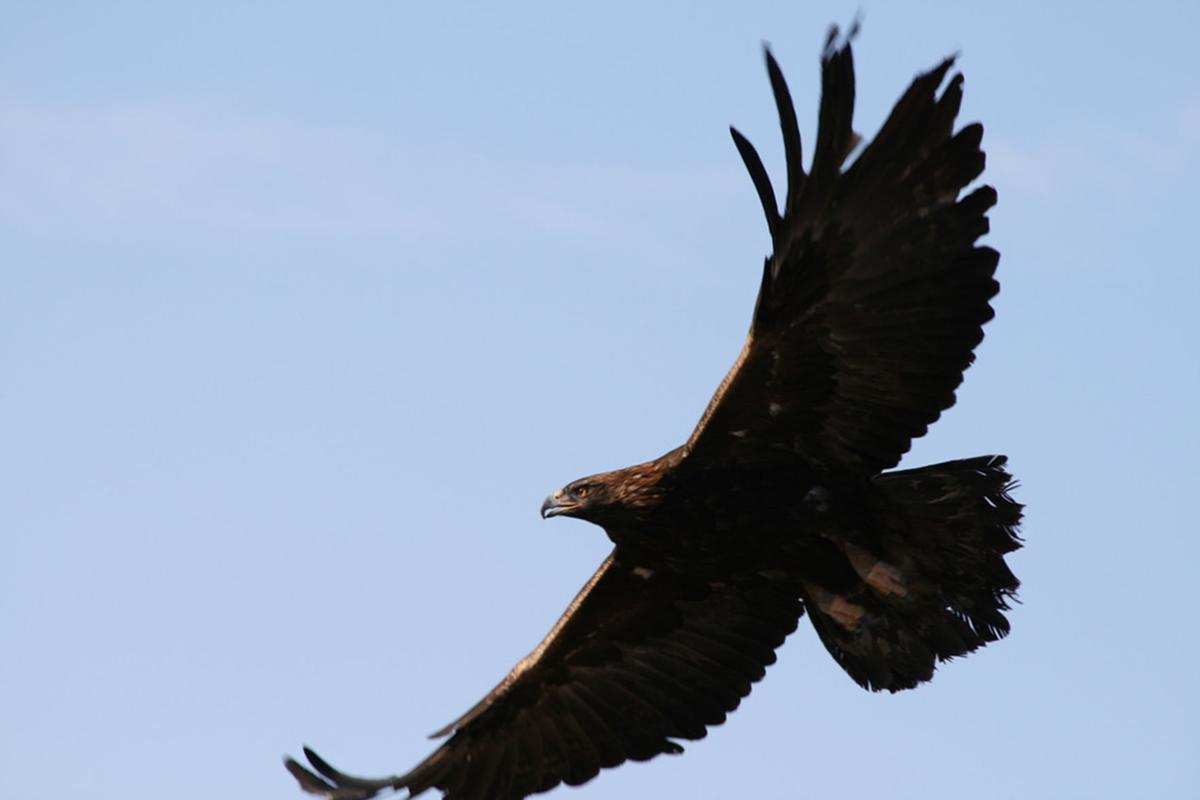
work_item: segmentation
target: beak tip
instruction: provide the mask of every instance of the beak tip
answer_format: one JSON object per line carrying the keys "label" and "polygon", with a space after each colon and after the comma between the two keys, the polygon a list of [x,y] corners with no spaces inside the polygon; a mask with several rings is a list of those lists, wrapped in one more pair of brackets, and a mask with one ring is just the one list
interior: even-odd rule
{"label": "beak tip", "polygon": [[556,492],[546,498],[541,507],[540,512],[541,519],[548,519],[560,515],[567,509],[561,501],[562,497],[561,492]]}

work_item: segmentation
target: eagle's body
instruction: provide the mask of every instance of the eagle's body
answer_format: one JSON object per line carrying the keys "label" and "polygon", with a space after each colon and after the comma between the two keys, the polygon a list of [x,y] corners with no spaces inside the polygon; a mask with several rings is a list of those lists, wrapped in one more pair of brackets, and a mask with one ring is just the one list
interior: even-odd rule
{"label": "eagle's body", "polygon": [[683,750],[677,740],[700,738],[739,704],[806,612],[830,654],[852,678],[867,689],[898,691],[930,679],[937,663],[970,652],[1008,632],[1004,611],[1018,584],[1003,558],[1016,548],[1021,507],[1006,494],[1012,483],[1001,456],[985,456],[891,472],[910,445],[950,405],[992,310],[998,253],[977,243],[996,193],[987,185],[962,194],[984,168],[979,124],[953,130],[961,97],[962,75],[947,78],[952,59],[914,80],[877,136],[845,167],[859,140],[851,127],[855,79],[850,45],[831,34],[822,62],[823,88],[819,129],[810,171],[804,171],[795,112],[778,66],[768,53],[768,68],[784,134],[789,186],[781,209],[754,147],[733,132],[766,214],[774,251],[764,262],[758,299],[745,346],[687,442],[656,460],[574,481],[545,500],[543,516],[571,515],[601,525],[616,547],[546,637],[485,699],[437,734],[451,738],[409,773],[377,780],[342,774],[306,748],[314,773],[289,758],[286,765],[305,790],[341,800],[364,800],[387,788],[418,794],[434,787],[457,799],[515,798],[591,779],[601,768]]}
{"label": "eagle's body", "polygon": [[621,499],[613,508],[596,508],[589,519],[601,525],[615,545],[638,555],[639,564],[666,566],[685,573],[721,575],[740,561],[753,568],[760,560],[769,563],[790,551],[798,556],[813,539],[809,534],[828,529],[837,517],[862,507],[855,499],[870,489],[864,481],[823,480],[820,474],[803,464],[778,465],[767,468],[719,467],[698,471],[681,468],[682,454],[677,448],[654,461],[586,479],[590,483],[620,487]]}

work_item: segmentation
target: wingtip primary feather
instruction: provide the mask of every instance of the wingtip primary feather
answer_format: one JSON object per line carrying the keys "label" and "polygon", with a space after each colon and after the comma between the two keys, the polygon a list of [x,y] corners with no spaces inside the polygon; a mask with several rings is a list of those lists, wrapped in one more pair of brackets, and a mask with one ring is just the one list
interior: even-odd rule
{"label": "wingtip primary feather", "polygon": [[283,760],[284,766],[304,791],[311,794],[328,796],[329,792],[333,790],[332,786],[290,757],[285,756]]}
{"label": "wingtip primary feather", "polygon": [[759,197],[773,242],[776,242],[781,222],[776,197],[768,175],[759,155],[749,140],[734,127],[730,126],[730,134],[749,174]]}
{"label": "wingtip primary feather", "polygon": [[834,22],[827,30],[822,56],[822,61],[827,60],[843,49],[849,49],[853,41],[860,34],[862,23],[863,13],[860,8],[847,29],[845,36],[841,36],[841,28]]}
{"label": "wingtip primary feather", "polygon": [[844,38],[837,26],[832,26],[827,36],[825,49],[821,61],[821,82],[822,86],[817,134],[809,180],[812,185],[803,201],[809,209],[818,208],[827,201],[829,192],[846,158],[857,143],[858,139],[852,128],[855,96],[855,71],[851,41],[858,31],[857,21]]}
{"label": "wingtip primary feather", "polygon": [[374,779],[363,778],[346,774],[334,768],[313,750],[306,745],[302,751],[315,773],[291,758],[286,756],[283,764],[305,792],[337,800],[366,800],[387,789],[398,789],[404,787],[403,780],[393,777]]}
{"label": "wingtip primary feather", "polygon": [[791,212],[802,189],[806,177],[802,160],[802,142],[793,101],[787,84],[780,67],[769,48],[765,48],[764,54],[769,78],[778,113],[784,143],[787,172],[787,186],[783,214],[786,218]]}

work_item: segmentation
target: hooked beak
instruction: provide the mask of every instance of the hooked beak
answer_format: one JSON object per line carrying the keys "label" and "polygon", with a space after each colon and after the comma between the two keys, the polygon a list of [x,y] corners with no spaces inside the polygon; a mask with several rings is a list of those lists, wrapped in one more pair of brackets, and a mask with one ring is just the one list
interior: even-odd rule
{"label": "hooked beak", "polygon": [[545,499],[541,507],[540,513],[543,519],[549,518],[567,513],[577,505],[570,501],[561,489],[556,491]]}

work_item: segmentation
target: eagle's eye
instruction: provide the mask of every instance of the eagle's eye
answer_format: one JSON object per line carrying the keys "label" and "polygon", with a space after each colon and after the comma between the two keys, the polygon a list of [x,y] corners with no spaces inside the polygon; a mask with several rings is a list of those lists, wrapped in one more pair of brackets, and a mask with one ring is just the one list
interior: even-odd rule
{"label": "eagle's eye", "polygon": [[572,494],[576,497],[580,499],[586,498],[589,492],[589,487],[585,485],[577,487],[572,490]]}

